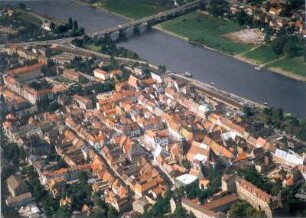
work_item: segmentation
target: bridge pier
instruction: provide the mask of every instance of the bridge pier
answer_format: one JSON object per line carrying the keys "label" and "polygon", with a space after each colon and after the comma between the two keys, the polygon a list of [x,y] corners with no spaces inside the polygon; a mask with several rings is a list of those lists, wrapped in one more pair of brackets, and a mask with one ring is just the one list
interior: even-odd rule
{"label": "bridge pier", "polygon": [[151,31],[152,29],[152,23],[151,22],[147,22],[146,25],[146,27],[147,31]]}
{"label": "bridge pier", "polygon": [[119,39],[122,40],[126,39],[126,33],[125,29],[119,29]]}
{"label": "bridge pier", "polygon": [[133,29],[134,34],[139,34],[140,32],[140,25],[135,25],[134,24]]}

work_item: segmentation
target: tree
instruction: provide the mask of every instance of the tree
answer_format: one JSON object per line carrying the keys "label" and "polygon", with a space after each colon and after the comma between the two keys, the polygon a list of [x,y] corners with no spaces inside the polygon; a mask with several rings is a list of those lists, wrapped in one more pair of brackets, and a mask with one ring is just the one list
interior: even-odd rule
{"label": "tree", "polygon": [[279,108],[272,108],[272,118],[277,121],[282,121],[283,119],[283,109]]}
{"label": "tree", "polygon": [[55,31],[54,30],[56,26],[54,22],[52,22],[51,21],[50,26],[51,31]]}
{"label": "tree", "polygon": [[63,33],[68,31],[66,30],[68,30],[66,25],[61,25],[57,26],[54,30],[54,33],[58,34],[62,34]]}
{"label": "tree", "polygon": [[289,3],[291,7],[293,10],[298,9],[303,9],[303,4],[305,7],[305,3],[304,0],[290,0]]}
{"label": "tree", "polygon": [[279,55],[283,53],[283,50],[286,43],[286,38],[285,36],[281,36],[272,41],[271,45],[272,49],[275,53],[275,54]]}
{"label": "tree", "polygon": [[40,70],[45,76],[48,72],[48,67],[46,65],[42,65],[40,69]]}
{"label": "tree", "polygon": [[20,9],[25,10],[26,9],[26,5],[23,3],[19,3],[18,6]]}
{"label": "tree", "polygon": [[236,18],[236,19],[239,24],[239,25],[243,25],[245,24],[250,25],[252,21],[252,20],[248,14],[243,10],[241,10],[237,13]]}
{"label": "tree", "polygon": [[85,29],[82,27],[78,29],[78,34],[81,35],[85,34]]}
{"label": "tree", "polygon": [[81,183],[85,184],[86,182],[87,184],[88,176],[87,172],[83,171],[77,173],[77,177]]}
{"label": "tree", "polygon": [[264,217],[264,216],[263,212],[260,212],[258,211],[249,204],[248,203],[244,201],[240,201],[232,206],[229,211],[229,216],[230,218],[247,217]]}
{"label": "tree", "polygon": [[276,196],[281,192],[282,188],[282,184],[281,180],[277,180],[273,186],[271,190],[271,194],[274,196]]}
{"label": "tree", "polygon": [[264,40],[265,44],[269,44],[271,42],[271,38],[270,34],[266,33],[265,36]]}
{"label": "tree", "polygon": [[109,209],[107,215],[108,218],[114,218],[118,217],[118,213],[113,207],[109,207]]}
{"label": "tree", "polygon": [[72,27],[73,31],[77,31],[78,29],[78,23],[75,19],[73,23],[73,29]]}
{"label": "tree", "polygon": [[118,63],[113,55],[111,57],[111,68],[114,69],[118,69],[119,66]]}
{"label": "tree", "polygon": [[166,66],[162,65],[159,65],[158,68],[159,71],[163,73],[166,72]]}
{"label": "tree", "polygon": [[214,16],[222,16],[223,14],[228,12],[229,10],[229,3],[225,0],[210,0],[209,5],[209,12]]}
{"label": "tree", "polygon": [[42,199],[41,204],[44,209],[45,213],[46,211],[47,217],[52,217],[53,214],[57,211],[59,207],[59,203],[49,195],[46,196]]}
{"label": "tree", "polygon": [[4,203],[5,204],[1,204],[2,213],[3,217],[9,217],[13,218],[20,217],[20,216],[17,210],[14,208],[9,207]]}
{"label": "tree", "polygon": [[237,171],[238,175],[242,177],[264,191],[270,193],[271,191],[272,185],[267,181],[254,169],[241,169]]}
{"label": "tree", "polygon": [[243,112],[247,118],[248,118],[254,115],[251,108],[247,106],[244,106],[243,111]]}
{"label": "tree", "polygon": [[71,17],[69,17],[68,24],[68,29],[72,29],[73,27],[73,21]]}
{"label": "tree", "polygon": [[188,160],[184,159],[182,162],[183,167],[184,167],[189,170],[190,168],[191,170],[191,164]]}
{"label": "tree", "polygon": [[298,45],[297,47],[298,42],[298,38],[295,36],[290,36],[287,41],[284,47],[284,52],[285,52],[290,55],[293,56],[297,55],[298,51]]}
{"label": "tree", "polygon": [[180,206],[176,206],[178,207],[175,209],[173,216],[174,214],[174,217],[183,218],[190,217],[190,216],[184,208]]}

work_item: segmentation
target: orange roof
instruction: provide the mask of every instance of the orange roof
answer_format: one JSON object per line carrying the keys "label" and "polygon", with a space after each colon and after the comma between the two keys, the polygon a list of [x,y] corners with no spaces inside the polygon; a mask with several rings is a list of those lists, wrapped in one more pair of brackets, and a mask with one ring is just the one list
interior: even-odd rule
{"label": "orange roof", "polygon": [[248,156],[246,152],[242,152],[238,154],[237,157],[233,160],[235,161],[239,161],[244,160],[248,158]]}
{"label": "orange roof", "polygon": [[134,87],[134,88],[138,87],[139,80],[134,76],[130,75],[128,82],[130,86]]}
{"label": "orange roof", "polygon": [[97,74],[102,75],[106,75],[110,73],[103,70],[97,68],[97,69],[94,70],[94,73]]}
{"label": "orange roof", "polygon": [[39,90],[35,90],[31,88],[27,90],[29,91],[28,92],[36,96],[46,95],[47,94],[52,93],[52,89],[45,89]]}
{"label": "orange roof", "polygon": [[193,161],[195,156],[199,154],[204,156],[209,157],[210,148],[207,144],[207,147],[204,143],[204,145],[195,141],[190,142],[191,146],[186,156],[189,161]]}
{"label": "orange roof", "polygon": [[232,130],[234,130],[242,134],[244,133],[245,129],[245,128],[240,126],[236,124],[232,121],[231,120],[224,117],[220,117],[220,122],[221,120],[222,124],[226,126]]}
{"label": "orange roof", "polygon": [[171,148],[171,150],[170,150],[172,155],[175,157],[179,157],[179,144],[175,143]]}
{"label": "orange roof", "polygon": [[208,202],[203,205],[204,207],[205,208],[211,210],[215,210],[213,209],[218,208],[228,204],[230,204],[237,201],[238,199],[239,198],[235,195],[228,195],[223,197],[222,197],[215,200],[213,200],[210,202]]}
{"label": "orange roof", "polygon": [[215,123],[216,121],[220,119],[220,116],[214,113],[213,113],[208,116],[208,117],[211,122]]}
{"label": "orange roof", "polygon": [[261,137],[259,137],[256,142],[256,145],[260,145],[262,147],[267,143],[266,140]]}
{"label": "orange roof", "polygon": [[162,156],[160,155],[159,154],[156,158],[156,161],[161,164],[163,164],[164,160]]}
{"label": "orange roof", "polygon": [[285,179],[286,181],[287,186],[290,186],[294,184],[294,180],[292,176],[289,176]]}
{"label": "orange roof", "polygon": [[5,121],[3,124],[3,127],[6,129],[10,128],[12,126],[12,122]]}
{"label": "orange roof", "polygon": [[203,123],[203,127],[207,130],[213,125],[212,122],[211,122],[208,120],[207,120]]}
{"label": "orange roof", "polygon": [[216,155],[220,155],[221,154],[229,159],[233,159],[234,157],[234,156],[231,152],[214,141],[208,137],[204,137],[206,138],[202,141],[206,144],[209,145]]}
{"label": "orange roof", "polygon": [[142,81],[145,85],[152,85],[156,83],[156,79],[155,81],[153,78],[149,78]]}
{"label": "orange roof", "polygon": [[138,181],[134,187],[135,189],[136,190],[141,193],[142,193],[153,188],[154,187],[158,184],[157,179],[150,179],[152,180],[148,180],[141,182],[143,183],[138,183]]}
{"label": "orange roof", "polygon": [[128,193],[128,191],[125,187],[121,186],[119,190],[118,196],[119,194],[120,198],[126,197]]}
{"label": "orange roof", "polygon": [[28,66],[25,66],[17,68],[7,71],[8,76],[9,75],[13,75],[11,76],[18,74],[26,73],[34,71],[41,69],[39,68],[44,64],[39,63],[37,64],[32,65]]}

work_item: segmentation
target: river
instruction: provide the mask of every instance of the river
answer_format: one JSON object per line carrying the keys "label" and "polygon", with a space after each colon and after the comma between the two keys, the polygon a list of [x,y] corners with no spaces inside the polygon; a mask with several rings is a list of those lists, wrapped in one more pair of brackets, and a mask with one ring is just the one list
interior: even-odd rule
{"label": "river", "polygon": [[[253,66],[223,54],[204,48],[194,46],[183,40],[154,29],[153,31],[143,33],[138,36],[129,37],[127,41],[118,43],[119,46],[125,47],[138,53],[141,58],[158,65],[165,65],[167,68],[176,72],[183,72],[188,71],[193,74],[196,79],[210,83],[214,82],[216,87],[233,93],[260,103],[267,102],[270,106],[283,108],[285,112],[290,112],[296,116],[306,119],[306,83],[300,82],[266,70],[256,71]],[[78,20],[79,26],[85,27],[86,32],[92,32],[127,22],[124,18],[114,15],[103,10],[93,8],[75,3],[68,0],[55,1],[49,0],[41,0],[39,1],[25,1],[26,5],[31,8],[38,14],[47,14],[58,20],[66,20],[70,17]]]}

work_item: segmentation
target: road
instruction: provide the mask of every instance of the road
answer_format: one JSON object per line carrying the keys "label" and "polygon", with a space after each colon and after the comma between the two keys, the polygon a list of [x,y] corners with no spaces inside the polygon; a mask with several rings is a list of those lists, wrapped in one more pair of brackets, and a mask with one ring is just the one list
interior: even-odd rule
{"label": "road", "polygon": [[[183,79],[188,81],[193,85],[198,88],[203,89],[210,93],[213,93],[215,97],[216,95],[217,100],[222,101],[227,104],[229,104],[233,105],[229,102],[233,102],[241,108],[245,106],[256,107],[266,107],[263,105],[258,103],[241,97],[231,93],[218,89],[215,87],[211,85],[194,79],[188,78],[184,76],[183,75],[170,73],[169,75]],[[219,99],[218,96],[219,96],[226,100],[223,100]]]}

